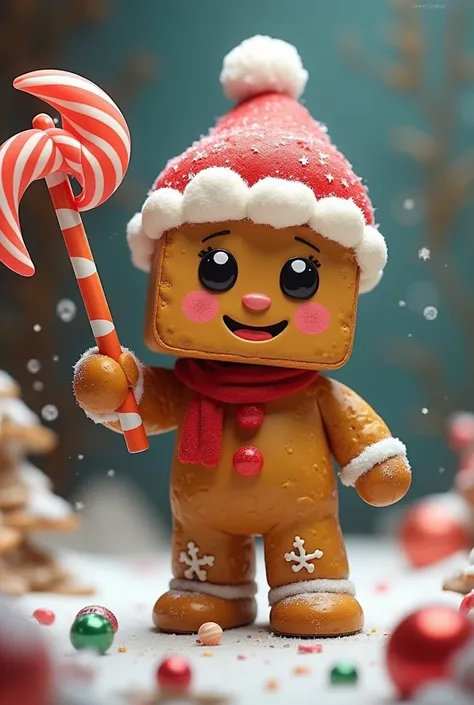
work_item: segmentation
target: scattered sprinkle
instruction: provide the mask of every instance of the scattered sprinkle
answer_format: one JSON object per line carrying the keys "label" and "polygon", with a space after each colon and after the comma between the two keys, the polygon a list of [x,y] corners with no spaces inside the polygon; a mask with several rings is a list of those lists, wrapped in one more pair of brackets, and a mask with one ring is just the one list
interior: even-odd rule
{"label": "scattered sprinkle", "polygon": [[117,651],[120,653],[125,653],[127,652],[127,648],[125,646],[122,646],[118,647]]}
{"label": "scattered sprinkle", "polygon": [[390,587],[389,583],[383,581],[375,584],[374,588],[376,593],[384,593],[388,591],[389,591]]}
{"label": "scattered sprinkle", "polygon": [[237,656],[237,660],[242,661],[242,660],[246,660],[247,657],[243,654],[238,654]]}
{"label": "scattered sprinkle", "polygon": [[265,690],[270,691],[274,691],[278,690],[279,686],[278,681],[275,679],[268,679],[265,684]]}
{"label": "scattered sprinkle", "polygon": [[370,631],[371,634],[373,634],[377,633],[377,629],[375,628],[371,628]]}
{"label": "scattered sprinkle", "polygon": [[423,247],[419,249],[418,253],[418,257],[423,260],[426,261],[430,259],[431,253],[430,249],[426,247]]}
{"label": "scattered sprinkle", "polygon": [[436,319],[438,315],[438,311],[436,307],[432,306],[428,306],[424,308],[423,313],[423,315],[427,321],[432,321]]}
{"label": "scattered sprinkle", "polygon": [[295,675],[308,675],[312,672],[311,671],[308,667],[304,666],[297,666],[292,669],[292,673]]}
{"label": "scattered sprinkle", "polygon": [[41,364],[39,360],[35,359],[30,359],[27,363],[27,369],[31,374],[35,374],[39,372],[41,369]]}
{"label": "scattered sprinkle", "polygon": [[299,654],[322,653],[324,647],[320,644],[304,644],[298,646],[298,652]]}
{"label": "scattered sprinkle", "polygon": [[61,299],[58,303],[56,307],[56,312],[58,316],[62,321],[67,323],[72,321],[76,317],[77,308],[76,304],[72,300],[66,299]]}
{"label": "scattered sprinkle", "polygon": [[39,332],[43,329],[42,328],[40,324],[35,324],[33,327],[33,331],[35,332]]}
{"label": "scattered sprinkle", "polygon": [[53,421],[57,419],[59,414],[58,410],[56,406],[52,404],[46,404],[41,410],[41,415],[44,420],[49,421]]}
{"label": "scattered sprinkle", "polygon": [[38,623],[44,626],[49,626],[53,624],[56,618],[55,613],[51,610],[40,608],[34,611],[32,616]]}
{"label": "scattered sprinkle", "polygon": [[202,656],[205,657],[213,657],[214,655],[215,654],[211,651],[203,651]]}

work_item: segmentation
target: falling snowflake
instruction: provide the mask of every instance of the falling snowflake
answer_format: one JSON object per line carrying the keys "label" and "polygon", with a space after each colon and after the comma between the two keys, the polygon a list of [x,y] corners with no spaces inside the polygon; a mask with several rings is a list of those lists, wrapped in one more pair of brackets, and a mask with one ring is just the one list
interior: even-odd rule
{"label": "falling snowflake", "polygon": [[84,459],[84,455],[82,454],[78,454],[77,458],[80,460],[83,460]]}
{"label": "falling snowflake", "polygon": [[80,502],[75,502],[75,509],[78,511],[80,511],[84,509],[85,507],[84,503]]}
{"label": "falling snowflake", "polygon": [[52,404],[46,404],[41,410],[41,415],[44,420],[49,421],[53,421],[57,419],[59,414],[58,410],[56,406]]}
{"label": "falling snowflake", "polygon": [[334,177],[331,173],[327,173],[325,176],[329,183],[332,183],[334,181]]}
{"label": "falling snowflake", "polygon": [[406,302],[403,300],[399,300],[398,304],[400,307],[404,307],[406,306]]}
{"label": "falling snowflake", "polygon": [[202,569],[201,566],[214,566],[215,557],[211,555],[204,555],[200,558],[198,557],[200,548],[192,541],[187,543],[187,552],[183,551],[180,551],[179,562],[189,566],[184,572],[184,576],[188,579],[192,580],[194,573],[201,582],[206,581],[207,575],[207,571]]}
{"label": "falling snowflake", "polygon": [[423,311],[423,315],[427,321],[432,321],[436,319],[438,315],[438,311],[436,307],[432,306],[426,306]]}
{"label": "falling snowflake", "polygon": [[443,467],[439,467],[438,471],[440,475],[441,474],[444,474],[445,472],[445,468]]}
{"label": "falling snowflake", "polygon": [[410,198],[408,198],[403,201],[403,208],[406,210],[413,210],[415,206],[415,202],[414,199]]}
{"label": "falling snowflake", "polygon": [[111,469],[112,470],[108,470],[107,475],[109,477],[114,477],[116,473],[115,470]]}
{"label": "falling snowflake", "polygon": [[426,247],[423,247],[419,249],[418,253],[418,257],[423,260],[426,261],[430,259],[431,253],[430,249]]}
{"label": "falling snowflake", "polygon": [[52,358],[53,362],[57,362],[59,359],[59,355],[55,354]]}
{"label": "falling snowflake", "polygon": [[35,324],[33,327],[34,332],[40,332],[42,329],[41,325],[39,324]]}
{"label": "falling snowflake", "polygon": [[44,383],[41,381],[37,380],[33,382],[33,390],[36,391],[42,391],[44,387]]}
{"label": "falling snowflake", "polygon": [[421,413],[424,415],[427,415],[429,412],[428,408],[424,407],[421,409]]}
{"label": "falling snowflake", "polygon": [[303,156],[298,160],[303,166],[307,166],[309,164],[309,160],[308,157],[304,156]]}
{"label": "falling snowflake", "polygon": [[72,300],[66,299],[61,299],[58,303],[56,307],[56,312],[58,316],[62,321],[67,323],[72,321],[75,318],[77,310],[76,304]]}
{"label": "falling snowflake", "polygon": [[27,370],[32,374],[37,374],[41,369],[41,363],[36,359],[30,359],[27,363]]}
{"label": "falling snowflake", "polygon": [[298,550],[298,554],[292,551],[284,555],[285,561],[296,563],[292,567],[293,572],[298,572],[304,568],[309,573],[313,573],[315,569],[314,564],[307,562],[313,560],[322,558],[323,552],[318,549],[311,553],[306,553],[306,549],[304,547],[305,541],[296,535],[292,546]]}

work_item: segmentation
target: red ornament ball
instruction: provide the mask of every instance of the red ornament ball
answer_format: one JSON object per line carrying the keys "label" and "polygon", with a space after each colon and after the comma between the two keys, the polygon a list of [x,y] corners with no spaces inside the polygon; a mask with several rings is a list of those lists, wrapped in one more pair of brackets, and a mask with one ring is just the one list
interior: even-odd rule
{"label": "red ornament ball", "polygon": [[188,691],[191,684],[192,676],[190,665],[184,658],[177,656],[171,656],[164,659],[158,667],[156,676],[158,685],[161,689],[166,691],[183,692]]}
{"label": "red ornament ball", "polygon": [[117,633],[119,627],[117,618],[109,609],[103,606],[97,605],[90,605],[81,609],[77,614],[74,621],[83,616],[89,614],[97,614],[107,619],[110,623],[112,627],[113,632]]}
{"label": "red ornament ball", "polygon": [[453,657],[474,635],[472,624],[456,610],[443,606],[431,606],[417,611],[405,618],[394,630],[388,644],[387,653],[387,668],[394,684],[404,698],[410,697],[416,690],[434,680],[448,678],[450,674],[450,663]]}
{"label": "red ornament ball", "polygon": [[233,460],[233,466],[235,471],[239,474],[245,477],[251,477],[260,473],[264,463],[264,459],[260,450],[252,446],[243,446],[234,453]]}
{"label": "red ornament ball", "polygon": [[459,610],[462,615],[469,618],[469,619],[474,620],[474,590],[473,590],[463,598]]}
{"label": "red ornament ball", "polygon": [[257,430],[263,424],[264,414],[262,407],[254,405],[246,405],[241,407],[237,410],[236,417],[237,424],[242,428],[246,430]]}
{"label": "red ornament ball", "polygon": [[40,624],[45,626],[49,626],[53,624],[55,620],[56,616],[54,612],[50,610],[42,608],[38,608],[33,613],[33,618]]}

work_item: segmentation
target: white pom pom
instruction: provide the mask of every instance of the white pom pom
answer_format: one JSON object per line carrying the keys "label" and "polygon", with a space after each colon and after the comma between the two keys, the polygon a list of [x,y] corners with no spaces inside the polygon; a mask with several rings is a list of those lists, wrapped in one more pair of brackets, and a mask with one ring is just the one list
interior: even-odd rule
{"label": "white pom pom", "polygon": [[127,226],[127,241],[131,252],[132,262],[136,268],[148,273],[150,270],[155,242],[147,237],[142,227],[142,213],[136,213],[129,222]]}
{"label": "white pom pom", "polygon": [[277,228],[283,228],[291,226],[307,224],[316,205],[316,199],[311,189],[303,183],[288,181],[268,177],[261,180],[251,187],[249,194],[248,208],[247,215],[253,222],[267,224]]}
{"label": "white pom pom", "polygon": [[220,78],[225,94],[231,99],[240,102],[254,96],[269,92],[275,92],[284,94],[296,99],[300,97],[304,90],[308,77],[308,73],[303,67],[301,59],[295,47],[284,41],[266,36],[258,35],[244,41],[225,57]]}
{"label": "white pom pom", "polygon": [[361,270],[361,278],[365,280],[374,277],[378,272],[383,271],[387,261],[387,248],[385,240],[379,231],[375,228],[371,226],[365,226],[362,240],[356,247],[357,260]]}
{"label": "white pom pom", "polygon": [[365,220],[362,212],[352,200],[335,197],[327,197],[319,200],[315,206],[314,214],[309,223],[310,227],[324,237],[339,243],[345,247],[352,248],[359,244],[363,237],[365,225]]}
{"label": "white pom pom", "polygon": [[185,222],[195,223],[216,222],[230,220],[241,220],[246,217],[246,211],[248,192],[248,186],[239,174],[226,167],[210,167],[200,172],[189,182],[184,191],[183,208]]}
{"label": "white pom pom", "polygon": [[142,206],[142,226],[144,231],[149,238],[158,239],[168,230],[180,226],[183,222],[182,208],[183,196],[179,191],[171,188],[161,188],[151,193]]}
{"label": "white pom pom", "polygon": [[362,294],[370,293],[379,284],[381,280],[383,275],[383,271],[377,271],[373,276],[363,277],[361,276],[359,283],[359,293]]}

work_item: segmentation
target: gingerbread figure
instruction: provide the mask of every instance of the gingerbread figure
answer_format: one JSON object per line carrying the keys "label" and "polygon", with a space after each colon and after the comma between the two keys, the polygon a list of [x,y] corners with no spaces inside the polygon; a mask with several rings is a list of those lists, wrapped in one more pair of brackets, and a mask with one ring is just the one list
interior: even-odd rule
{"label": "gingerbread figure", "polygon": [[360,179],[329,139],[324,126],[316,122],[298,101],[308,77],[295,48],[279,40],[258,36],[244,42],[226,57],[220,79],[226,92],[237,104],[206,137],[166,165],[141,209],[128,226],[128,240],[135,265],[150,273],[145,332],[146,344],[152,350],[179,356],[173,370],[144,366],[127,350],[119,363],[88,350],[76,365],[74,388],[79,403],[91,419],[118,431],[117,410],[130,385],[134,388],[147,431],[151,435],[179,428],[171,485],[173,518],[173,576],[169,590],[154,606],[154,625],[167,632],[193,632],[208,619],[227,629],[252,622],[255,618],[254,535],[263,535],[272,629],[286,635],[337,635],[355,633],[363,627],[363,614],[348,576],[348,562],[338,519],[337,485],[331,457],[340,465],[343,485],[354,486],[360,497],[373,506],[391,505],[405,495],[412,481],[404,444],[392,435],[382,419],[353,390],[319,373],[339,368],[349,360],[353,343],[358,296],[378,284],[387,258],[385,241],[374,225],[373,210]]}

